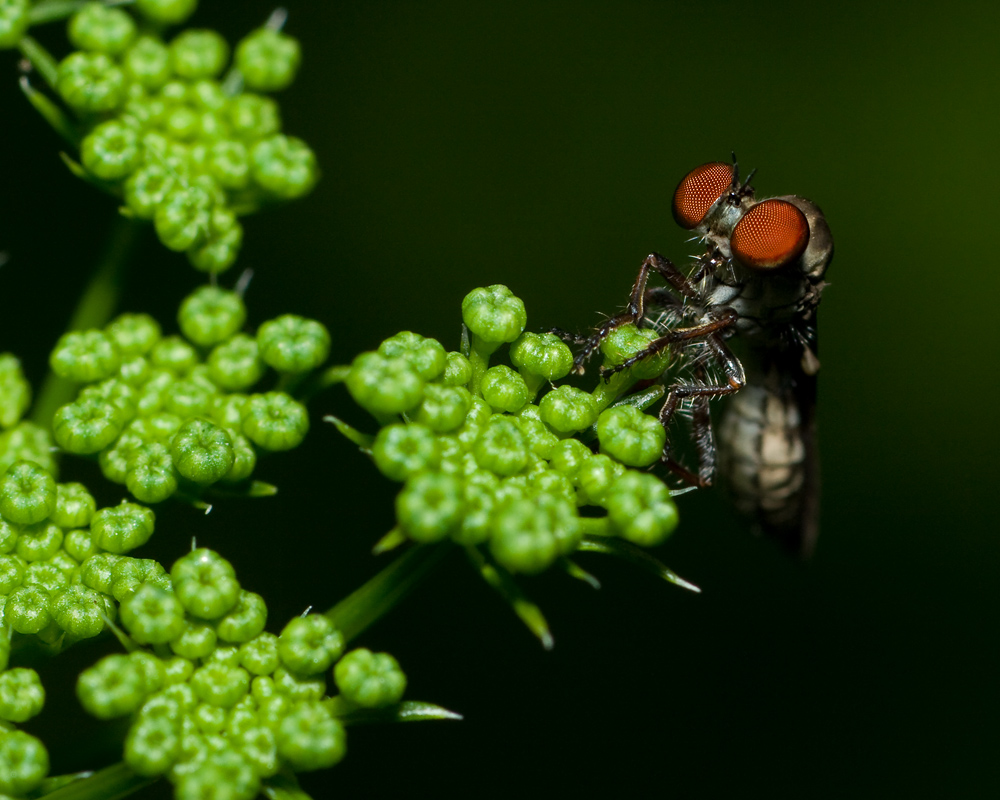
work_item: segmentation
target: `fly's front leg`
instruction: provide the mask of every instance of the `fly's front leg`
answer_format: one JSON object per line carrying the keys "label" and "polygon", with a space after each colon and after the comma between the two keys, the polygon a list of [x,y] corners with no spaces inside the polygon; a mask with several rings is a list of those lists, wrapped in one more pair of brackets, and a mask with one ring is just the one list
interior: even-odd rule
{"label": "fly's front leg", "polygon": [[[613,374],[627,369],[644,359],[654,356],[671,345],[703,338],[708,342],[718,333],[734,325],[738,318],[737,312],[730,308],[722,308],[709,314],[709,321],[691,327],[669,330],[662,336],[652,341],[648,346],[620,364],[602,370],[601,374],[607,382]],[[719,346],[725,347],[719,339]],[[742,375],[742,366],[739,371]]]}
{"label": "fly's front leg", "polygon": [[628,304],[625,311],[609,319],[591,335],[580,343],[578,337],[567,338],[560,330],[551,331],[569,341],[584,344],[574,361],[573,373],[583,374],[586,363],[598,349],[601,343],[613,330],[627,324],[641,325],[646,313],[647,302],[663,294],[661,289],[646,289],[651,270],[660,275],[672,288],[685,297],[693,300],[698,298],[698,294],[691,283],[669,260],[656,253],[651,253],[643,262],[631,291]]}
{"label": "fly's front leg", "polygon": [[[699,471],[697,486],[707,486],[711,484],[715,469],[716,452],[710,419],[709,401],[713,398],[732,394],[740,390],[747,382],[742,364],[717,334],[710,334],[705,339],[705,343],[726,378],[726,383],[708,384],[701,383],[681,384],[672,387],[659,413],[660,424],[667,430],[681,402],[686,399],[694,399],[693,429],[699,457]],[[671,457],[669,435],[661,459],[669,468],[683,477],[692,474],[680,465]],[[703,370],[699,370],[698,375],[704,375]]]}

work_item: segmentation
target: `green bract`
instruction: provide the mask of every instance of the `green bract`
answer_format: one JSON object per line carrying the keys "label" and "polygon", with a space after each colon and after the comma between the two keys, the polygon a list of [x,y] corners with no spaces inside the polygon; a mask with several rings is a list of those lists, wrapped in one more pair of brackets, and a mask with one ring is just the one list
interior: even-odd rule
{"label": "green bract", "polygon": [[212,286],[202,286],[182,301],[178,314],[178,322],[182,332],[193,343],[205,347],[215,345],[228,339],[241,329],[246,319],[246,308],[242,299],[237,293]]}
{"label": "green bract", "polygon": [[285,88],[293,81],[301,59],[301,49],[297,40],[283,33],[266,28],[261,28],[251,33],[240,42],[236,48],[235,63],[242,74],[246,85],[252,89],[259,91],[277,91]]}

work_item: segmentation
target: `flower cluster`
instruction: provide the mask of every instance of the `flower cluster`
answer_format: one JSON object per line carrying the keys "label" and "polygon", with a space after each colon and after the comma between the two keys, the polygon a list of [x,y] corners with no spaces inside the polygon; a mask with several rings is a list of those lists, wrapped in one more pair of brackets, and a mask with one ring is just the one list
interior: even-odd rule
{"label": "flower cluster", "polygon": [[0,355],[0,476],[16,461],[29,460],[40,465],[51,473],[55,474],[55,461],[53,457],[53,443],[46,429],[21,418],[31,403],[31,388],[24,376],[19,360],[11,354],[4,353]]}
{"label": "flower cluster", "polygon": [[[129,716],[132,722],[124,744],[125,761],[132,770],[143,776],[166,775],[175,785],[177,797],[220,797],[249,800],[259,794],[261,782],[282,770],[305,771],[331,766],[344,758],[346,743],[344,716],[357,709],[383,708],[400,702],[407,679],[393,657],[359,648],[342,656],[345,641],[326,615],[312,614],[292,619],[278,636],[264,631],[267,611],[263,598],[240,587],[231,564],[211,550],[197,549],[177,561],[163,580],[145,582],[121,603],[121,621],[134,643],[146,647],[106,657],[80,675],[76,693],[87,711],[102,720]],[[339,694],[329,697],[326,674],[330,671]]]}
{"label": "flower cluster", "polygon": [[262,324],[254,337],[243,332],[247,309],[238,293],[205,285],[183,300],[177,318],[182,335],[163,336],[159,324],[146,314],[122,314],[102,329],[67,333],[57,342],[49,361],[58,376],[84,385],[74,400],[56,410],[52,429],[57,446],[76,455],[96,454],[107,479],[126,486],[135,498],[146,503],[158,503],[181,490],[191,497],[212,484],[247,487],[259,452],[293,449],[302,441],[310,425],[305,407],[284,391],[247,392],[265,376],[268,366],[277,371],[282,385],[293,385],[326,360],[331,340],[322,323],[288,314]]}
{"label": "flower cluster", "polygon": [[[95,2],[84,4],[68,21],[68,38],[77,49],[61,61],[55,71],[54,88],[78,119],[81,171],[124,200],[123,214],[153,222],[161,242],[171,250],[185,252],[196,269],[217,274],[235,262],[244,236],[238,217],[267,203],[299,198],[311,190],[319,175],[315,155],[302,140],[282,133],[278,104],[264,93],[283,89],[293,81],[301,58],[297,40],[269,26],[253,31],[237,45],[228,76],[222,75],[230,61],[230,47],[222,36],[213,30],[185,29],[166,42],[123,9]],[[135,4],[144,21],[160,24],[181,22],[195,9],[195,1],[148,0]],[[19,23],[7,20],[7,36],[0,13],[0,42],[18,42]],[[7,15],[24,6],[23,19],[28,19],[27,4],[6,1]]]}
{"label": "flower cluster", "polygon": [[[486,547],[497,564],[511,573],[538,573],[577,550],[585,536],[618,537],[641,546],[661,543],[677,525],[677,509],[665,484],[653,475],[635,468],[656,464],[664,446],[664,431],[657,419],[640,410],[653,400],[647,395],[626,395],[639,380],[663,374],[668,354],[639,362],[588,392],[570,385],[551,386],[571,371],[574,356],[556,335],[527,333],[524,304],[503,285],[474,289],[462,302],[463,320],[471,337],[463,352],[447,352],[438,341],[405,331],[383,342],[376,351],[359,355],[345,374],[346,386],[357,403],[374,415],[383,426],[370,441],[337,420],[338,427],[367,448],[381,473],[404,484],[396,502],[398,529],[388,537],[424,543],[448,538],[467,547]],[[606,366],[616,365],[648,346],[652,333],[624,325],[602,343]],[[489,363],[503,345],[509,345],[509,365]]]}

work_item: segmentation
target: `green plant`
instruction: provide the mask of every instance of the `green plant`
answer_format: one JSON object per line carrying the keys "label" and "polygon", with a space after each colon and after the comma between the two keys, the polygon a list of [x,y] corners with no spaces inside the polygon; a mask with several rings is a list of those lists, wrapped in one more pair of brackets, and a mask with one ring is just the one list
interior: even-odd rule
{"label": "green plant", "polygon": [[[427,702],[403,700],[406,678],[393,656],[347,647],[450,551],[459,550],[546,648],[553,642],[541,609],[527,597],[518,578],[554,569],[596,584],[574,559],[579,551],[615,555],[685,588],[694,588],[639,548],[663,543],[677,525],[677,509],[664,484],[642,471],[662,450],[662,429],[643,410],[663,395],[662,385],[635,392],[636,383],[666,369],[665,357],[618,373],[590,389],[553,384],[569,374],[573,356],[557,336],[528,332],[524,303],[502,284],[472,289],[461,304],[466,336],[451,352],[435,340],[405,330],[344,365],[327,366],[331,335],[325,324],[288,313],[248,329],[244,279],[224,289],[219,276],[235,264],[243,241],[242,216],[308,194],[320,174],[309,146],[281,132],[279,106],[265,94],[288,86],[299,64],[299,50],[277,14],[237,45],[231,67],[226,40],[213,31],[190,29],[165,36],[165,26],[184,22],[197,5],[187,0],[139,0],[133,13],[112,3],[0,0],[0,47],[19,48],[35,72],[21,82],[26,98],[70,147],[63,159],[73,174],[120,200],[124,231],[151,224],[159,240],[211,280],[180,301],[176,324],[134,312],[114,314],[114,276],[123,266],[125,249],[111,251],[49,357],[51,374],[35,398],[15,355],[0,355],[0,596],[6,635],[0,638],[0,791],[12,796],[95,797],[127,793],[165,777],[180,797],[301,796],[294,773],[332,766],[345,756],[346,727],[362,723],[456,718],[455,714]],[[208,547],[179,548],[168,563],[132,554],[150,542],[162,503],[179,502],[208,510],[216,503],[261,502],[277,488],[257,478],[258,460],[299,446],[310,429],[308,403],[345,404],[326,392],[340,383],[374,422],[367,427],[325,417],[399,488],[395,527],[373,544],[376,554],[400,549],[401,555],[373,579],[323,613],[296,616],[277,634],[268,631],[265,599],[242,587],[230,562]],[[43,710],[46,692],[29,661],[108,632],[120,647],[81,672],[75,689],[81,706],[99,720],[125,720],[121,762],[90,776],[48,776],[48,753],[39,739],[17,728]],[[71,458],[88,459],[129,497],[100,509],[90,487],[58,477]],[[59,62],[31,36],[32,26],[66,18],[73,51]],[[648,333],[625,327],[604,342],[605,366],[617,365],[649,344]]]}

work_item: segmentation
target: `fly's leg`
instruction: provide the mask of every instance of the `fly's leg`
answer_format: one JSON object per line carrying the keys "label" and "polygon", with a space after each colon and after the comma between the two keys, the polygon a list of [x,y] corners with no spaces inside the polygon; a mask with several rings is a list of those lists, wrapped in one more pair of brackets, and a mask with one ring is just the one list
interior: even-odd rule
{"label": "fly's leg", "polygon": [[[609,319],[590,336],[581,342],[577,336],[567,340],[584,345],[574,360],[573,373],[583,374],[586,363],[598,349],[602,341],[614,330],[623,325],[632,323],[640,325],[645,316],[648,301],[663,302],[663,289],[647,290],[647,283],[651,271],[656,272],[679,294],[685,298],[696,301],[699,297],[698,292],[684,274],[667,259],[656,253],[652,253],[643,261],[631,292],[628,304],[625,311]],[[560,331],[552,330],[558,335],[562,335]]]}
{"label": "fly's leg", "polygon": [[[669,330],[662,336],[652,341],[648,346],[620,364],[607,368],[602,368],[601,374],[607,382],[614,373],[628,369],[640,361],[658,354],[671,345],[704,338],[707,342],[715,338],[715,334],[735,324],[738,318],[737,312],[729,307],[711,311],[708,321],[692,327]],[[739,364],[738,360],[730,353],[730,358]],[[722,344],[721,340],[717,340],[719,345],[729,352]],[[742,375],[742,366],[739,373]]]}
{"label": "fly's leg", "polygon": [[[715,470],[716,452],[710,417],[709,402],[712,398],[733,394],[741,389],[747,382],[742,364],[717,334],[713,333],[705,337],[705,343],[726,377],[726,383],[706,385],[702,383],[680,384],[671,388],[659,413],[659,421],[667,430],[681,402],[686,399],[694,399],[692,425],[699,460],[699,473],[694,483],[701,487],[711,485]],[[669,437],[667,438],[661,459],[665,465],[685,480],[695,476],[671,457]],[[698,375],[703,377],[704,371],[700,368]]]}

